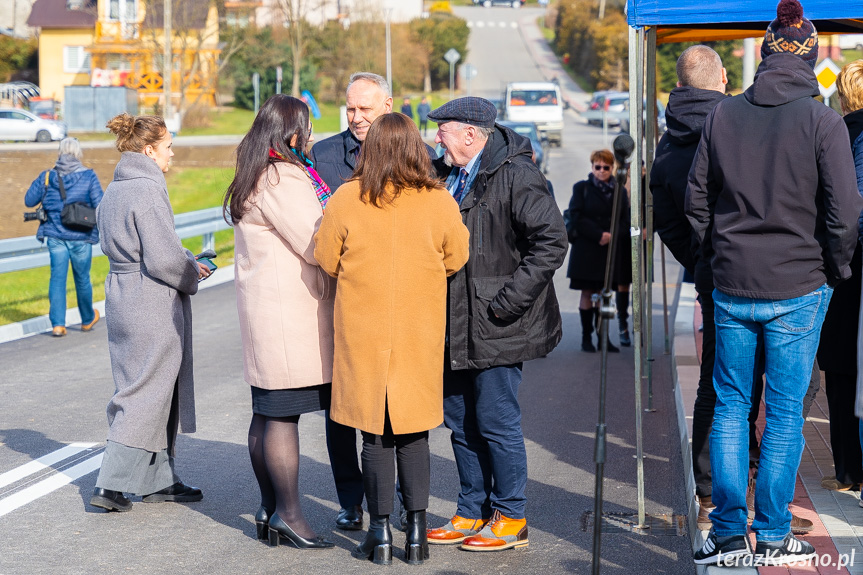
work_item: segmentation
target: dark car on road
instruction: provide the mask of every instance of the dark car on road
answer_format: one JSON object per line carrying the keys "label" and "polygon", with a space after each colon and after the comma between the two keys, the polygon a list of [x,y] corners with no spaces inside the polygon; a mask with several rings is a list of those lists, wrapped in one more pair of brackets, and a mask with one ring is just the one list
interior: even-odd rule
{"label": "dark car on road", "polygon": [[531,142],[535,157],[535,162],[544,174],[548,172],[549,143],[548,139],[543,137],[539,131],[535,123],[529,122],[497,121],[498,124],[508,127],[518,134],[528,138]]}

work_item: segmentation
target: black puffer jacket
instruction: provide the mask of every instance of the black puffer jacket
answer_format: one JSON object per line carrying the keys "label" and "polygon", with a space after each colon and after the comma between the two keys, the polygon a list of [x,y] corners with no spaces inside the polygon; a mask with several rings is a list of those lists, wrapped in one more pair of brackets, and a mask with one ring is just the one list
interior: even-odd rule
{"label": "black puffer jacket", "polygon": [[[462,218],[470,233],[470,257],[467,265],[450,279],[448,297],[448,349],[451,368],[455,370],[508,365],[540,357],[554,349],[562,337],[560,312],[552,281],[554,273],[563,263],[567,247],[567,236],[562,217],[554,199],[549,195],[545,179],[531,160],[531,146],[529,140],[504,127],[496,126],[483,151],[478,174],[472,188],[461,202]],[[439,176],[446,178],[452,170],[439,158],[434,164]]]}
{"label": "black puffer jacket", "polygon": [[690,87],[680,87],[672,89],[666,110],[667,130],[659,142],[650,177],[650,186],[653,197],[655,230],[678,262],[689,271],[694,273],[696,267],[705,267],[708,274],[709,291],[713,289],[712,278],[709,274],[710,262],[705,260],[696,263],[695,245],[693,241],[692,227],[686,217],[684,206],[688,175],[699,142],[706,117],[715,105],[727,97],[723,92]]}
{"label": "black puffer jacket", "polygon": [[847,129],[838,114],[812,98],[818,94],[818,84],[812,69],[794,54],[781,53],[768,56],[760,64],[753,84],[744,94],[721,101],[708,116],[688,181],[686,213],[711,262],[715,287],[726,294],[748,298],[782,300],[803,296],[827,282],[833,285],[851,276],[849,265],[857,241],[857,218],[863,206],[858,189]]}

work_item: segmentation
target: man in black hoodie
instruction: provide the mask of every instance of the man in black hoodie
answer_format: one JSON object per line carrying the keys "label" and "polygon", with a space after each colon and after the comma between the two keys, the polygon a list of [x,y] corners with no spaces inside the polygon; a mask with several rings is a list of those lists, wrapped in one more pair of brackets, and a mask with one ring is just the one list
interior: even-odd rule
{"label": "man in black hoodie", "polygon": [[824,317],[835,284],[847,278],[856,240],[856,222],[861,206],[847,132],[838,114],[813,99],[819,92],[813,69],[817,56],[817,33],[797,0],[782,0],[764,38],[761,63],[752,86],[742,95],[721,101],[708,115],[690,174],[685,206],[688,217],[700,242],[703,257],[710,258],[715,287],[716,351],[714,385],[717,397],[711,438],[712,500],[717,507],[710,515],[713,525],[705,545],[694,554],[696,564],[729,563],[751,554],[747,537],[748,417],[751,405],[752,377],[759,340],[763,342],[766,361],[765,420],[755,497],[756,560],[762,565],[782,564],[812,558],[816,552],[810,544],[791,535],[789,509],[803,447],[802,410]]}
{"label": "man in black hoodie", "polygon": [[712,510],[709,436],[712,425],[715,396],[713,388],[713,375],[715,344],[715,329],[713,321],[713,284],[709,260],[695,258],[692,228],[686,217],[684,206],[687,178],[700,138],[705,119],[714,106],[725,98],[726,71],[718,54],[708,46],[696,45],[685,50],[677,60],[678,87],[671,91],[666,111],[667,131],[660,140],[651,173],[650,185],[653,196],[655,225],[659,236],[680,264],[691,273],[695,272],[696,289],[700,297],[704,320],[701,367],[693,415],[692,448],[692,462],[699,504],[698,529],[709,529],[710,524],[707,513]]}

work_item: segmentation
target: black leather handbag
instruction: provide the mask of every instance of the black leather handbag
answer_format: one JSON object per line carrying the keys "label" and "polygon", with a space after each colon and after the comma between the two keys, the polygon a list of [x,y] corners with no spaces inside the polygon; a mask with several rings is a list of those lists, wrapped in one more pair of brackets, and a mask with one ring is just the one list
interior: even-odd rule
{"label": "black leather handbag", "polygon": [[61,222],[63,226],[72,230],[82,232],[90,232],[96,225],[96,210],[88,204],[80,202],[70,204],[66,204],[66,198],[65,187],[62,178],[58,172],[58,180],[61,199],[64,205],[61,212]]}

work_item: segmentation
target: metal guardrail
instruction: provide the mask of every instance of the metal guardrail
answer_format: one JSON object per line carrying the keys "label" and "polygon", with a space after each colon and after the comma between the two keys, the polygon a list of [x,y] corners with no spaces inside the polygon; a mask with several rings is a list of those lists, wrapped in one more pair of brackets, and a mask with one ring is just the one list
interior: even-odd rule
{"label": "metal guardrail", "polygon": [[[50,258],[47,246],[32,236],[0,240],[0,273],[16,271],[46,266],[50,265]],[[181,239],[192,237],[203,236],[203,249],[214,249],[214,233],[222,230],[231,229],[223,218],[221,206],[202,210],[175,215],[175,228],[178,235]],[[93,248],[93,257],[104,255],[97,243]]]}

